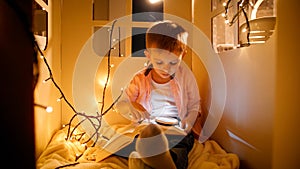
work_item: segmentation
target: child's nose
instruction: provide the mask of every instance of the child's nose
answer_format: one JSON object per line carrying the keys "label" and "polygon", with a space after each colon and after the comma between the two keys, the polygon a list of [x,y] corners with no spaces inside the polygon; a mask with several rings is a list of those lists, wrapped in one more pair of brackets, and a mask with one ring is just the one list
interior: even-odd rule
{"label": "child's nose", "polygon": [[170,69],[170,65],[168,64],[164,64],[163,68],[163,72],[164,71],[168,73]]}

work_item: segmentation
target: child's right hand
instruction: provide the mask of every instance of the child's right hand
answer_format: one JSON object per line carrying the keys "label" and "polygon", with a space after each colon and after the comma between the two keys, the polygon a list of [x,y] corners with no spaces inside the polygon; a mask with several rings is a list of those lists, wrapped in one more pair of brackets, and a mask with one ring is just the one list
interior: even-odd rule
{"label": "child's right hand", "polygon": [[139,122],[146,119],[150,119],[150,115],[142,105],[138,103],[134,102],[130,102],[124,101],[126,102],[118,102],[116,105],[116,107],[117,111],[123,115],[130,120],[135,122]]}
{"label": "child's right hand", "polygon": [[150,119],[150,115],[144,107],[140,104],[136,102],[131,102],[130,112],[133,120],[138,122],[141,121],[148,119]]}

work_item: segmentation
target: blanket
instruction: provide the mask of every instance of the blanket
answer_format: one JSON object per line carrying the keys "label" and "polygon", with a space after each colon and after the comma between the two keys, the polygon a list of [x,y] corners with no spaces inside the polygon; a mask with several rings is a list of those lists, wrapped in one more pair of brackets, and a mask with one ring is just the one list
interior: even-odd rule
{"label": "blanket", "polygon": [[[129,159],[118,156],[112,155],[110,154],[112,153],[103,148],[107,143],[102,142],[93,147],[85,145],[75,139],[73,140],[65,140],[67,133],[65,127],[55,133],[46,148],[37,160],[36,165],[37,169],[52,169],[56,168],[77,169],[83,168],[86,169],[97,169],[101,168],[106,169],[129,169],[128,165]],[[202,144],[197,140],[195,140],[194,145],[192,149],[189,154],[189,162],[188,169],[239,169],[239,159],[237,155],[233,153],[229,153],[224,150],[216,141],[212,140],[208,140]],[[108,154],[103,158],[99,158],[99,154]],[[109,146],[110,145],[118,142],[110,142]],[[146,167],[141,165],[140,169],[141,168],[148,168]]]}

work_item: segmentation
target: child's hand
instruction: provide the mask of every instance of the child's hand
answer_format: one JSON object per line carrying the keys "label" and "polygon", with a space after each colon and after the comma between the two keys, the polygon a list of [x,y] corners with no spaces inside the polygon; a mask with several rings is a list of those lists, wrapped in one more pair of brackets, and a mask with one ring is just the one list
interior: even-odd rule
{"label": "child's hand", "polygon": [[143,106],[138,103],[134,102],[130,102],[124,101],[123,102],[119,102],[116,104],[116,108],[118,112],[122,114],[123,116],[132,121],[139,122],[143,120],[151,118],[150,117],[150,115]]}
{"label": "child's hand", "polygon": [[139,121],[138,122],[146,119],[150,119],[150,115],[144,107],[140,104],[135,102],[131,102],[130,112],[130,116],[131,115],[133,120],[135,121]]}
{"label": "child's hand", "polygon": [[194,124],[196,121],[198,114],[198,112],[196,111],[193,111],[189,112],[188,116],[183,119],[182,118],[181,124],[181,128],[183,128],[186,133],[192,132],[191,131],[192,127],[193,129]]}
{"label": "child's hand", "polygon": [[181,122],[181,126],[179,127],[183,128],[186,133],[189,133],[191,130],[193,126],[194,125],[192,125],[186,120],[182,120]]}

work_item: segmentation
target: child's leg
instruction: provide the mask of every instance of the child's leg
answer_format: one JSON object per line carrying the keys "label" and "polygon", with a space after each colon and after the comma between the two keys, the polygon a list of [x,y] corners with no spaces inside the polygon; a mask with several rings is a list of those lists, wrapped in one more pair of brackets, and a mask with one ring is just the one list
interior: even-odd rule
{"label": "child's leg", "polygon": [[176,169],[176,167],[174,163],[171,155],[168,149],[168,141],[166,137],[158,125],[153,124],[149,124],[146,128],[145,127],[139,136],[136,143],[136,149],[139,154],[140,154],[141,158],[142,161],[149,166],[155,169],[161,169],[159,168],[170,169]]}
{"label": "child's leg", "polygon": [[[191,134],[189,134],[184,137],[180,137],[167,135],[168,138],[171,143],[171,147],[172,146],[170,151],[172,156],[173,156],[173,160],[177,168],[178,169],[184,169],[188,168],[188,155],[190,151],[193,147],[194,141],[194,136]],[[172,143],[173,141],[173,145]]]}
{"label": "child's leg", "polygon": [[128,161],[128,165],[129,169],[152,169],[152,168],[144,163],[141,159],[140,155],[135,151],[133,151],[130,155]]}

